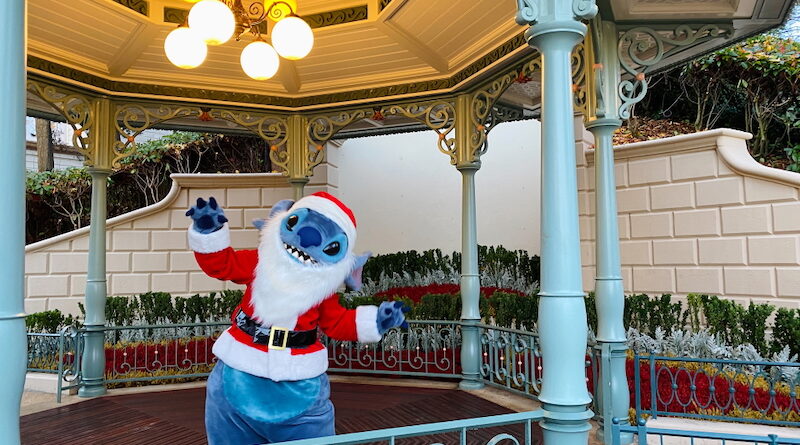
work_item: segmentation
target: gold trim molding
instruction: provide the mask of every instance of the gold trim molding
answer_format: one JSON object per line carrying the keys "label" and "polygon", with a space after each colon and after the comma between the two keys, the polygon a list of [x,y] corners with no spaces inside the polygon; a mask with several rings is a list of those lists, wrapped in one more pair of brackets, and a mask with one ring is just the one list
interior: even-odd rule
{"label": "gold trim molding", "polygon": [[149,5],[147,0],[113,0],[113,1],[134,11],[148,17]]}
{"label": "gold trim molding", "polygon": [[[303,16],[302,18],[306,20],[312,29],[325,27],[366,20],[368,17],[368,9],[367,5],[362,5]],[[184,22],[189,11],[188,9],[179,8],[165,7],[164,10],[163,20],[168,23],[180,24]],[[134,2],[138,0],[114,0],[117,1],[125,1]]]}
{"label": "gold trim molding", "polygon": [[[28,54],[27,64],[28,68],[47,73],[77,83],[115,93],[154,96],[162,96],[193,100],[213,101],[290,108],[298,108],[384,98],[405,95],[430,93],[455,87],[519,48],[528,46],[522,32],[515,36],[450,77],[381,87],[295,98],[214,90],[199,88],[156,85],[112,80]],[[37,73],[30,73],[33,78],[37,77]]]}

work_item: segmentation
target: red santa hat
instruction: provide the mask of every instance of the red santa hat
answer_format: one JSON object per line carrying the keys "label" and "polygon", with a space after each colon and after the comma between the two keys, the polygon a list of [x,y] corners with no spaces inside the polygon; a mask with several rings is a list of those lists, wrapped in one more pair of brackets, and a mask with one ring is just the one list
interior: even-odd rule
{"label": "red santa hat", "polygon": [[326,192],[316,192],[297,201],[292,207],[292,209],[305,208],[315,211],[329,218],[343,229],[348,238],[350,251],[354,245],[356,238],[356,219],[351,209],[334,196]]}

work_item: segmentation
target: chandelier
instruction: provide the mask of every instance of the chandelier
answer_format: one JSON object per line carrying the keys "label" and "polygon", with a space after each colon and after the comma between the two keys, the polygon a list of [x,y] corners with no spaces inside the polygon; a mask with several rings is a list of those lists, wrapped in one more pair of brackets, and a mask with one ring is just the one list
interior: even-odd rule
{"label": "chandelier", "polygon": [[[283,1],[257,0],[245,8],[241,0],[201,0],[192,7],[185,22],[168,34],[164,43],[165,53],[170,62],[181,68],[190,69],[199,66],[205,60],[207,53],[207,45],[221,45],[235,35],[237,41],[241,40],[245,34],[250,34],[253,39],[242,51],[240,61],[243,71],[254,80],[265,80],[271,78],[277,72],[280,62],[279,56],[291,60],[297,60],[304,57],[311,51],[314,41],[313,33],[309,25],[296,15],[291,5]],[[275,22],[271,30],[271,45],[264,40],[261,29],[266,30],[267,18]]]}

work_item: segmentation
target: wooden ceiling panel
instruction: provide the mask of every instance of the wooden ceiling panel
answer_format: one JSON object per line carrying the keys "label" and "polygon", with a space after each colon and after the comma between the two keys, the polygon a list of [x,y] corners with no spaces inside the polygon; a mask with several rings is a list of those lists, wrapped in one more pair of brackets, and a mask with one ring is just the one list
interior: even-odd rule
{"label": "wooden ceiling panel", "polygon": [[123,48],[128,37],[147,21],[143,16],[139,21],[124,10],[108,7],[89,0],[76,0],[68,2],[53,0],[28,1],[28,28],[29,40],[40,42],[62,54],[76,54],[83,58],[93,59],[103,65]]}

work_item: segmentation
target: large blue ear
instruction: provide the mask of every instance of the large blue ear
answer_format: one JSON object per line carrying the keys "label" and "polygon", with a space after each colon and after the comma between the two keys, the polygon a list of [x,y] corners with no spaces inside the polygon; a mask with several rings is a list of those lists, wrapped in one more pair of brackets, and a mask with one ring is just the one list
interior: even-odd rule
{"label": "large blue ear", "polygon": [[371,252],[365,252],[365,253],[356,257],[354,262],[353,269],[349,275],[345,279],[345,286],[349,289],[357,291],[362,287],[362,277],[363,267],[366,262],[371,256]]}
{"label": "large blue ear", "polygon": [[294,203],[294,201],[290,199],[285,199],[276,203],[272,208],[268,217],[271,218],[277,213],[285,211],[291,208]]}

